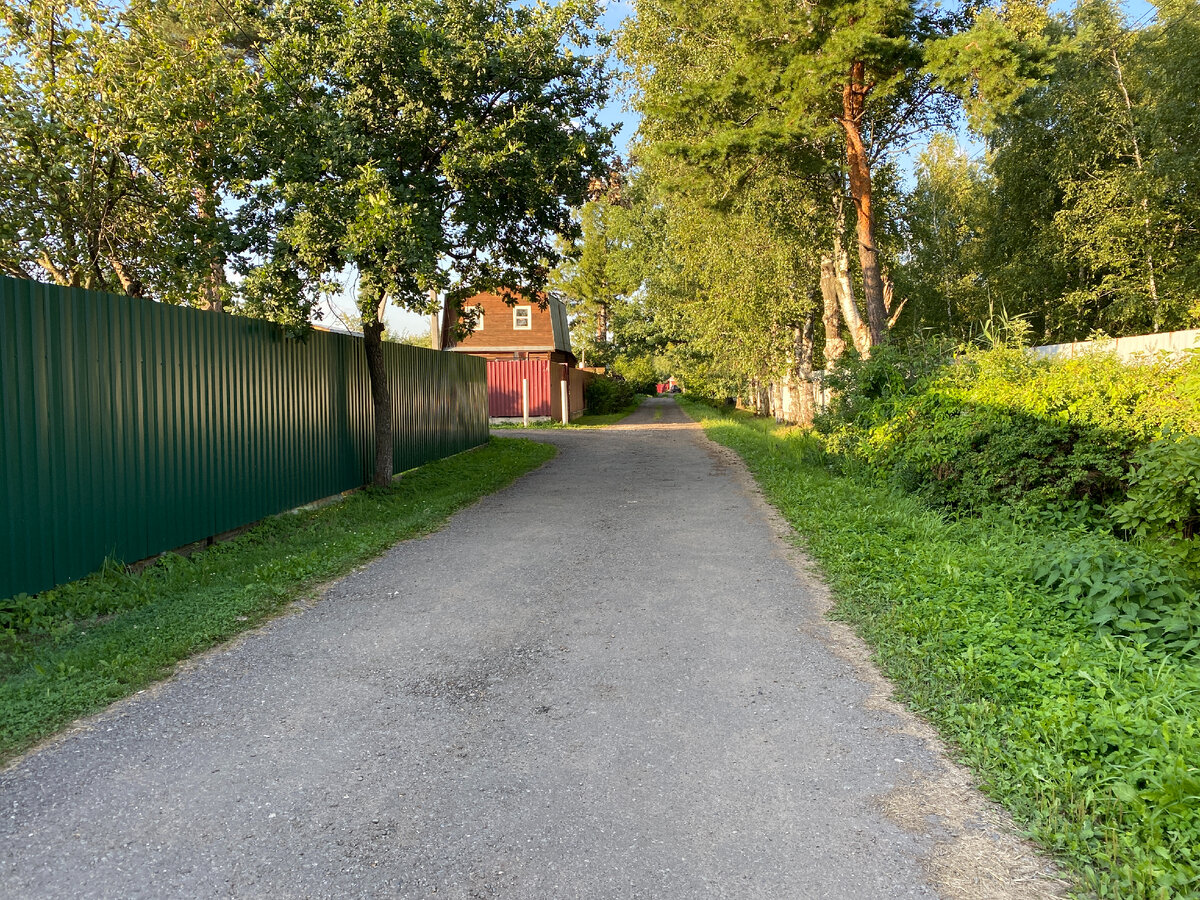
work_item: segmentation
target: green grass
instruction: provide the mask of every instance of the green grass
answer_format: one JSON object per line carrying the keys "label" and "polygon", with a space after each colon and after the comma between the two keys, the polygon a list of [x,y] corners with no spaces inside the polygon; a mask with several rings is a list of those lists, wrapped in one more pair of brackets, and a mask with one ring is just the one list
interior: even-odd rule
{"label": "green grass", "polygon": [[621,421],[636,411],[646,397],[639,395],[628,405],[622,409],[611,413],[591,415],[586,413],[573,421],[571,426],[578,427],[590,427],[610,425]]}
{"label": "green grass", "polygon": [[1019,526],[1000,517],[951,519],[930,509],[910,495],[840,474],[810,434],[681,400],[712,438],[736,450],[824,571],[837,599],[834,615],[853,624],[870,645],[903,699],[931,720],[981,778],[985,790],[1008,807],[1033,836],[1075,871],[1083,890],[1114,899],[1200,897],[1200,665],[1195,658],[1150,653],[1136,641],[1098,633],[1096,624],[1065,596],[1046,589],[1034,575],[1052,545],[1097,545],[1115,538]]}
{"label": "green grass", "polygon": [[[640,405],[646,397],[638,396],[634,401],[622,409],[611,413],[593,415],[586,413],[571,421],[569,425],[565,425],[560,422],[555,421],[531,423],[530,428],[554,429],[600,427],[617,423],[632,414]],[[490,426],[493,428],[510,429],[523,429],[522,424],[503,424]]]}
{"label": "green grass", "polygon": [[320,584],[374,557],[398,541],[436,530],[456,511],[505,486],[556,454],[553,446],[516,439],[493,439],[486,446],[406,472],[391,489],[358,491],[339,503],[316,510],[272,517],[234,539],[186,558],[171,553],[136,576],[115,565],[81,580],[34,597],[22,597],[0,603],[7,626],[0,637],[0,757],[8,759],[81,716],[93,712],[170,674],[176,663],[264,621],[298,598],[312,595]]}

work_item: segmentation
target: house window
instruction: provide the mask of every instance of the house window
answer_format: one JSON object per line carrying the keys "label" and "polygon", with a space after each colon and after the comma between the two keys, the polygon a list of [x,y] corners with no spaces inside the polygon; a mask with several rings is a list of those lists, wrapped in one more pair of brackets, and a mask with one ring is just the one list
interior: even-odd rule
{"label": "house window", "polygon": [[484,311],[482,306],[475,306],[474,325],[473,331],[476,333],[484,331]]}
{"label": "house window", "polygon": [[531,330],[531,306],[515,306],[513,312],[513,326],[514,330]]}

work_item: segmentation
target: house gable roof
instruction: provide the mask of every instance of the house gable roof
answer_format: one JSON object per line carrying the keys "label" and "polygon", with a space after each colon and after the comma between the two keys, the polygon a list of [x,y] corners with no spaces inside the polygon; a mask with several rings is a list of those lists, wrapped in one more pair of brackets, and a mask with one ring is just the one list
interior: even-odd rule
{"label": "house gable roof", "polygon": [[555,349],[570,353],[572,352],[566,306],[562,299],[554,294],[549,294],[548,299],[548,311],[551,315]]}
{"label": "house gable roof", "polygon": [[[464,308],[480,306],[484,314],[484,328],[463,339],[450,349],[461,352],[507,351],[518,350],[557,351],[573,356],[566,305],[560,296],[553,294],[542,295],[546,305],[544,309],[535,301],[522,298],[509,306],[504,296],[488,292],[482,292],[462,302]],[[518,330],[513,328],[512,306],[531,306],[532,328]]]}

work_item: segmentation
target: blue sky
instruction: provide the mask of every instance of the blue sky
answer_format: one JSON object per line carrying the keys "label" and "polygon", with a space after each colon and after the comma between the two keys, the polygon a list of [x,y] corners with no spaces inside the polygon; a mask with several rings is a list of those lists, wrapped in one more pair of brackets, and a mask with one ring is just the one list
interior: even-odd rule
{"label": "blue sky", "polygon": [[[621,130],[615,138],[615,143],[622,155],[627,155],[625,150],[636,129],[638,120],[635,114],[624,110],[620,98],[613,97],[601,111],[600,118],[602,124],[620,126]],[[632,3],[627,0],[609,0],[601,20],[603,27],[611,32],[619,28],[623,20],[633,14]]]}

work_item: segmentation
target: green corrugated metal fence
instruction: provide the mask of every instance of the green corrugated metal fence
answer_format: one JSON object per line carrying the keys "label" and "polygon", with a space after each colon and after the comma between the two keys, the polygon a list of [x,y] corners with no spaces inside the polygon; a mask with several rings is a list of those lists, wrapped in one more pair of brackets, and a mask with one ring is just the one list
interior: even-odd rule
{"label": "green corrugated metal fence", "polygon": [[[132,562],[367,483],[373,466],[373,414],[362,339],[319,331],[295,341],[269,323],[158,304],[142,300],[0,277],[0,597],[41,590],[95,571],[107,556]],[[487,442],[486,366],[482,359],[386,343],[384,350],[392,388],[396,472]]]}

